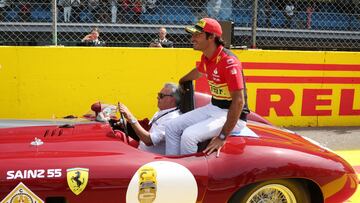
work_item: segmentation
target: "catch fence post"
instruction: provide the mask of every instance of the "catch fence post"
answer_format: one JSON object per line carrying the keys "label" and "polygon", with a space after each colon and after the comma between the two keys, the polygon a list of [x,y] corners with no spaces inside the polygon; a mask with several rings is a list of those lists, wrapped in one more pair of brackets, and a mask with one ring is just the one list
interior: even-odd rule
{"label": "catch fence post", "polygon": [[52,0],[52,31],[53,41],[53,45],[57,46],[57,0]]}
{"label": "catch fence post", "polygon": [[256,38],[257,22],[258,6],[258,0],[254,0],[253,3],[253,10],[252,25],[251,44],[251,48],[256,48]]}

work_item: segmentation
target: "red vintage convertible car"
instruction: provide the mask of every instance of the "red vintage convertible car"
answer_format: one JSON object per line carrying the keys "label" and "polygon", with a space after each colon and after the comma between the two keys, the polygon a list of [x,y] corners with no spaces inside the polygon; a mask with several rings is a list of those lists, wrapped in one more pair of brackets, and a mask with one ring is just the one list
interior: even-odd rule
{"label": "red vintage convertible car", "polygon": [[[331,151],[297,134],[273,126],[260,117],[253,113],[249,116],[248,129],[242,136],[232,136],[228,138],[219,158],[213,154],[206,156],[201,152],[184,156],[165,156],[141,151],[136,148],[137,142],[115,128],[113,123],[91,121],[84,119],[72,119],[41,121],[0,121],[0,203],[34,202],[61,203],[104,203],[135,202],[148,203],[152,202],[173,203],[192,203],[196,202],[213,203],[233,202],[246,203],[256,202],[287,203],[339,203],[349,198],[357,190],[358,180],[352,167],[343,159]],[[196,95],[195,106],[202,105],[208,101],[204,95]],[[255,133],[257,137],[247,135],[247,133]]]}

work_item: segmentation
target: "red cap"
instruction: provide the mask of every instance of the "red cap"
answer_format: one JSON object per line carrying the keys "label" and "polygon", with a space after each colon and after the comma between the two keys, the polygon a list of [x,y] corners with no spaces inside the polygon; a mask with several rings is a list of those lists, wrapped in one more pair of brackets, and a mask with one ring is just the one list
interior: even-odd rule
{"label": "red cap", "polygon": [[206,32],[214,34],[219,37],[221,37],[222,33],[222,29],[221,26],[217,20],[210,18],[204,18],[199,21],[193,26],[190,27],[186,27],[185,30],[186,31],[190,33],[197,33]]}

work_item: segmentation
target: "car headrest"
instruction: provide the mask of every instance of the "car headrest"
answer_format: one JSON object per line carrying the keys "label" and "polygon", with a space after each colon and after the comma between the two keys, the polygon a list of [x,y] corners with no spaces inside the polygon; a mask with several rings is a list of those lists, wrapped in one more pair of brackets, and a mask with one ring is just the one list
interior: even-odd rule
{"label": "car headrest", "polygon": [[193,85],[192,81],[188,81],[182,84],[181,85],[183,90],[182,90],[180,95],[181,95],[180,103],[179,104],[179,108],[182,113],[185,113],[194,109],[194,92]]}

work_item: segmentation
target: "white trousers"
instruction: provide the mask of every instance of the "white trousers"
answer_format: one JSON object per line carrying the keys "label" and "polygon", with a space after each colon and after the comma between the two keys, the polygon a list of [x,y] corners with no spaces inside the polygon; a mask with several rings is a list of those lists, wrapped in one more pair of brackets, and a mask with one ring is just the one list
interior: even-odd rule
{"label": "white trousers", "polygon": [[[186,113],[174,119],[167,123],[165,130],[166,152],[167,155],[180,155],[187,154],[196,153],[198,148],[197,144],[204,141],[212,138],[219,135],[226,120],[228,110],[220,108],[211,104],[205,106]],[[239,120],[235,127],[234,127],[233,131],[239,132],[242,128],[246,126],[246,122]]]}
{"label": "white trousers", "polygon": [[71,7],[64,7],[64,22],[70,22],[71,11]]}
{"label": "white trousers", "polygon": [[117,8],[118,10],[117,6],[112,6],[111,9],[111,15],[112,13],[111,21],[112,23],[116,23],[117,15]]}

